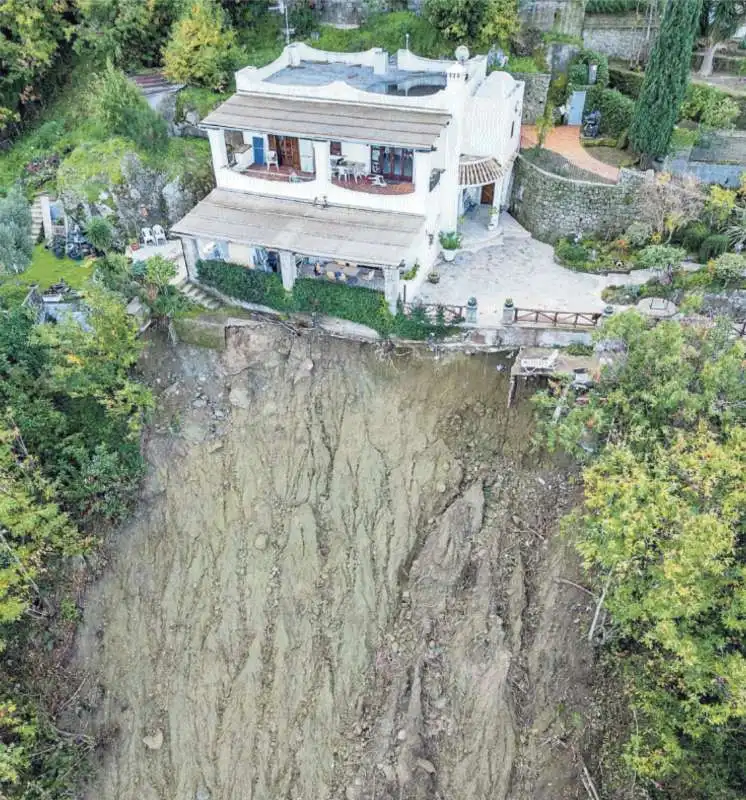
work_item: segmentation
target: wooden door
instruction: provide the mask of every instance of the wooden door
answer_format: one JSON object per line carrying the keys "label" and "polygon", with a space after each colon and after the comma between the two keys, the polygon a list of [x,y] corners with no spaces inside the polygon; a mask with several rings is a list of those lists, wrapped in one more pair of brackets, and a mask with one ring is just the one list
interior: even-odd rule
{"label": "wooden door", "polygon": [[280,164],[291,167],[295,169],[300,169],[300,152],[298,139],[294,137],[280,137]]}
{"label": "wooden door", "polygon": [[480,203],[492,206],[494,203],[495,183],[491,183],[482,186],[480,201]]}

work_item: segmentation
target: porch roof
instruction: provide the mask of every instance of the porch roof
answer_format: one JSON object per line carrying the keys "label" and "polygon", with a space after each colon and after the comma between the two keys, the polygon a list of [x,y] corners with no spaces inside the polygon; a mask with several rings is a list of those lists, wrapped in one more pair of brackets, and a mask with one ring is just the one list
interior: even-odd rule
{"label": "porch roof", "polygon": [[448,113],[440,111],[326,100],[321,101],[256,94],[235,94],[207,116],[200,125],[206,128],[226,128],[286,135],[314,139],[350,141],[430,150],[451,118]]}
{"label": "porch roof", "polygon": [[463,187],[468,187],[481,186],[499,181],[502,177],[504,173],[503,167],[495,158],[461,155],[459,166],[459,184]]}
{"label": "porch roof", "polygon": [[308,256],[382,266],[397,266],[405,259],[415,238],[424,229],[425,217],[419,215],[368,210],[337,206],[319,207],[304,201],[255,195],[223,189],[215,189],[171,229],[173,234],[223,240],[277,250],[287,250]]}

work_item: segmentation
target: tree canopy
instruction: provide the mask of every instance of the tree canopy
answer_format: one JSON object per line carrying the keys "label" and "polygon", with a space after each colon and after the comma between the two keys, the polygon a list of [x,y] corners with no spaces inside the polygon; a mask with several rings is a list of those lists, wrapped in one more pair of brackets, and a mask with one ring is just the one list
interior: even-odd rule
{"label": "tree canopy", "polygon": [[23,271],[30,263],[33,249],[32,232],[32,221],[30,207],[19,185],[14,185],[5,199],[0,199],[0,273],[17,273]]}
{"label": "tree canopy", "polygon": [[[631,733],[625,757],[633,768],[670,797],[737,799],[744,796],[746,724],[746,553],[743,548],[746,521],[746,345],[733,337],[726,320],[711,328],[685,327],[676,322],[662,322],[653,328],[634,311],[607,322],[600,337],[615,344],[615,366],[607,367],[581,404],[543,394],[537,403],[548,412],[545,429],[551,446],[561,445],[587,464],[583,474],[584,504],[565,522],[588,569],[595,575],[613,622],[615,652],[622,665],[628,695],[639,723]],[[559,422],[551,416],[559,403],[566,403]]]}
{"label": "tree canopy", "polygon": [[518,32],[519,26],[517,0],[426,0],[423,11],[427,18],[444,36],[455,44],[475,44],[488,46],[494,43],[506,44]]}
{"label": "tree canopy", "polygon": [[175,27],[163,54],[165,73],[174,81],[188,83],[216,90],[222,90],[228,85],[235,62],[235,33],[228,25],[222,8],[212,0],[194,0],[188,10]]}
{"label": "tree canopy", "polygon": [[671,137],[688,84],[692,51],[703,0],[668,0],[663,17],[660,31],[653,47],[629,131],[630,146],[642,155],[644,167],[654,158],[662,156],[667,152]]}

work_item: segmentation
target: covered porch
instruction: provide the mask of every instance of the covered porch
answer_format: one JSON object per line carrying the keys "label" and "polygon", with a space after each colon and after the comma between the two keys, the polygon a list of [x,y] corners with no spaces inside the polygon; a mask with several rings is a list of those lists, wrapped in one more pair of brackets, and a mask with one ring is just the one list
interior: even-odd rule
{"label": "covered porch", "polygon": [[459,231],[462,235],[464,249],[471,249],[489,244],[497,244],[501,241],[500,210],[503,197],[506,171],[496,158],[462,155],[459,164]]}
{"label": "covered porch", "polygon": [[291,290],[298,275],[382,290],[390,309],[395,312],[400,289],[400,273],[416,260],[418,247],[425,239],[423,216],[317,204],[291,199],[267,197],[217,188],[172,228],[172,234],[182,237],[189,276],[196,279],[196,262],[202,258],[217,258],[250,268],[280,273],[285,290]]}

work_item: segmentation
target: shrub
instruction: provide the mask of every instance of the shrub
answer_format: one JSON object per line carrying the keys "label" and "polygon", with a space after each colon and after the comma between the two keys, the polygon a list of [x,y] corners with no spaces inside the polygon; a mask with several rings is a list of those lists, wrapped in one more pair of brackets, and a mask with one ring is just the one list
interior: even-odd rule
{"label": "shrub", "polygon": [[512,74],[535,74],[542,71],[537,64],[533,56],[510,56],[509,60],[505,68],[505,70]]}
{"label": "shrub", "polygon": [[639,221],[634,221],[627,229],[625,233],[625,237],[631,247],[638,248],[645,247],[650,241],[653,233],[653,229],[651,225],[647,223]]}
{"label": "shrub", "polygon": [[140,147],[149,150],[163,150],[167,145],[168,139],[166,123],[149,105],[138,89],[122,72],[109,63],[94,84],[91,105],[92,116],[101,128],[103,133],[111,137],[118,136],[129,139]]}
{"label": "shrub", "polygon": [[656,270],[677,269],[680,265],[681,261],[685,258],[686,252],[681,248],[675,246],[654,244],[646,247],[638,254],[637,259],[638,265],[644,268]]}
{"label": "shrub", "polygon": [[589,77],[587,64],[583,63],[570,65],[567,76],[569,84],[576,86],[583,86],[588,84],[588,79]]}
{"label": "shrub", "polygon": [[426,0],[423,7],[424,16],[446,39],[459,44],[465,42],[487,45],[497,42],[505,46],[518,31],[520,27],[516,0],[461,0],[457,2],[450,0]]}
{"label": "shrub", "polygon": [[566,239],[560,239],[555,247],[555,254],[557,258],[563,265],[576,267],[584,265],[590,257],[590,252],[585,246],[579,243],[573,243]]}
{"label": "shrub", "polygon": [[702,243],[699,250],[699,261],[704,264],[727,252],[729,248],[729,237],[725,234],[714,234],[707,237]]}
{"label": "shrub", "polygon": [[712,265],[713,274],[715,279],[727,286],[741,280],[746,272],[746,257],[740,254],[730,253],[724,253],[716,258]]}
{"label": "shrub", "polygon": [[640,93],[644,79],[644,73],[640,72],[636,72],[616,67],[610,67],[609,73],[610,79],[610,87],[618,90],[624,94],[636,100]]}
{"label": "shrub", "polygon": [[713,87],[699,84],[690,84],[687,90],[686,97],[680,108],[680,117],[698,122],[705,127],[714,128],[732,128],[734,123],[740,112],[740,108],[736,102],[723,92]]}
{"label": "shrub", "polygon": [[696,221],[686,227],[681,238],[681,243],[688,253],[698,253],[702,244],[712,233],[709,227],[704,222]]}
{"label": "shrub", "polygon": [[229,84],[237,56],[235,32],[227,27],[222,8],[212,0],[194,0],[187,14],[174,26],[171,38],[163,53],[163,61],[166,75],[176,82],[192,84],[219,91]]}
{"label": "shrub", "polygon": [[632,119],[635,105],[633,100],[614,89],[606,89],[597,84],[588,91],[585,107],[585,113],[597,110],[601,112],[600,129],[601,134],[619,137],[628,129]]}
{"label": "shrub", "polygon": [[637,11],[645,7],[645,3],[640,0],[587,0],[587,4],[585,10],[586,14],[608,14],[627,13],[633,11]]}
{"label": "shrub", "polygon": [[104,253],[111,249],[113,242],[113,230],[111,224],[103,217],[93,217],[89,221],[86,227],[86,237],[91,246],[96,250]]}
{"label": "shrub", "polygon": [[610,79],[608,59],[606,55],[596,51],[585,49],[581,49],[573,59],[572,65],[589,65],[593,64],[597,65],[596,87],[607,88]]}

